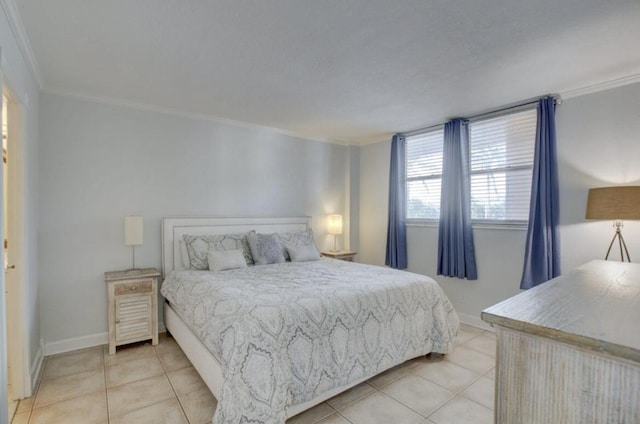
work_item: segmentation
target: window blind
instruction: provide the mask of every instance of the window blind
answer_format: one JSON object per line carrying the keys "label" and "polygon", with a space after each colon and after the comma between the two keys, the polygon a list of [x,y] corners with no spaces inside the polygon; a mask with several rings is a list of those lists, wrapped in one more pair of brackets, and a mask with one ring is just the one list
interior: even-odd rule
{"label": "window blind", "polygon": [[443,145],[443,128],[428,132],[406,137],[407,209],[407,219],[439,219]]}
{"label": "window blind", "polygon": [[470,123],[471,200],[472,219],[476,221],[507,221],[520,222],[528,220],[537,115],[537,110],[531,109],[487,119],[480,119]]}

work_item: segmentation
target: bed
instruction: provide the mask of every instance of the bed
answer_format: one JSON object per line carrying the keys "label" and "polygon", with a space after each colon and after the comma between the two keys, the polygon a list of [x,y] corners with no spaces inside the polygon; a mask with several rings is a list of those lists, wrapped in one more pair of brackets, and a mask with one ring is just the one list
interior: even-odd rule
{"label": "bed", "polygon": [[283,424],[285,419],[299,413],[404,361],[433,352],[446,353],[451,349],[459,326],[458,318],[451,304],[435,281],[425,276],[378,267],[329,259],[304,262],[289,261],[217,272],[190,270],[183,240],[191,236],[208,236],[245,233],[252,230],[262,234],[303,232],[310,229],[311,219],[307,217],[288,218],[164,218],[163,223],[163,295],[167,300],[164,309],[165,326],[175,339],[218,401],[214,424],[243,423]]}

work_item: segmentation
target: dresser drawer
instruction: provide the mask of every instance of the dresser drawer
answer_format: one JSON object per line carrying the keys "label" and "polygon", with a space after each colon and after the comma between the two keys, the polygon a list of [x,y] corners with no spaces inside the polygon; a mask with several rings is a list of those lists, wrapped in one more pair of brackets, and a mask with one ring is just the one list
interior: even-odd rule
{"label": "dresser drawer", "polygon": [[120,283],[115,286],[115,295],[117,296],[129,294],[150,293],[152,290],[152,283],[151,279],[146,281],[139,281],[127,283]]}

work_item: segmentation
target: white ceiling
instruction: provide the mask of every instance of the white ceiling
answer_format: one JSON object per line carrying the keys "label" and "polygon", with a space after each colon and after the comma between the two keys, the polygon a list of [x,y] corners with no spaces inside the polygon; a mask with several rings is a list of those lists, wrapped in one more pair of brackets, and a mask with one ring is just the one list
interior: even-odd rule
{"label": "white ceiling", "polygon": [[281,129],[304,137],[360,144],[388,139],[390,134],[438,123],[452,117],[469,115],[544,94],[562,92],[640,74],[640,1],[636,0],[194,0],[15,0],[35,56],[45,89],[175,109],[185,113],[218,117]]}

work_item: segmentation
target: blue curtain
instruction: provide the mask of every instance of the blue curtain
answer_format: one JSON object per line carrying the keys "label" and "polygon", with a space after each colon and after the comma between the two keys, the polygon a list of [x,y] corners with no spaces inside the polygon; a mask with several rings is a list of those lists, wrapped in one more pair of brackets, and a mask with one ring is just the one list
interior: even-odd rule
{"label": "blue curtain", "polygon": [[547,97],[539,100],[537,110],[537,123],[531,197],[523,274],[520,287],[525,290],[531,288],[560,275],[560,262],[558,224],[559,214],[559,197],[556,148],[555,117],[555,98]]}
{"label": "blue curtain", "polygon": [[477,279],[477,273],[473,235],[471,222],[469,129],[467,121],[456,119],[445,124],[444,133],[443,156],[443,167],[440,209],[437,274],[442,275],[473,280]]}
{"label": "blue curtain", "polygon": [[392,137],[389,188],[388,226],[385,264],[393,268],[400,269],[407,269],[407,254],[406,231],[405,219],[406,215],[406,191],[405,152],[406,144],[404,136],[397,134]]}

